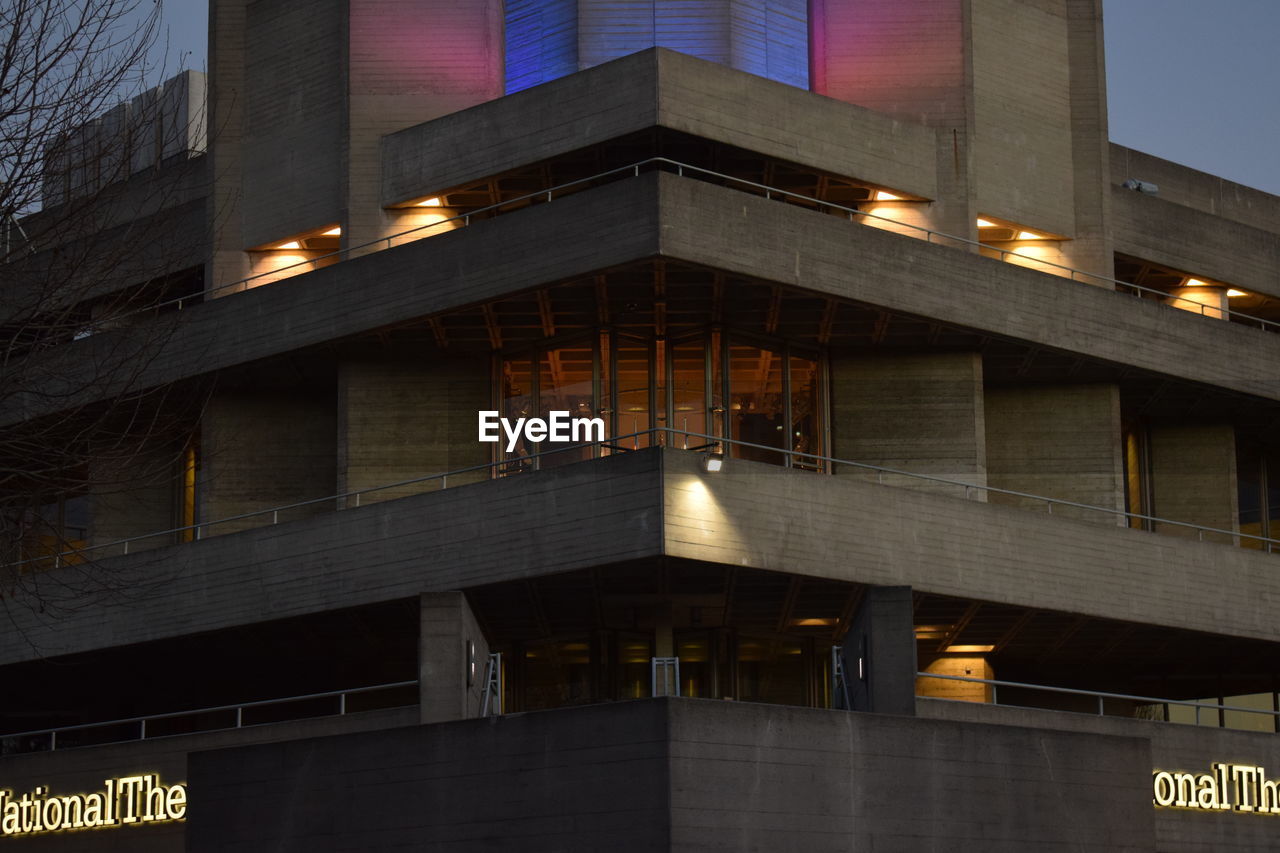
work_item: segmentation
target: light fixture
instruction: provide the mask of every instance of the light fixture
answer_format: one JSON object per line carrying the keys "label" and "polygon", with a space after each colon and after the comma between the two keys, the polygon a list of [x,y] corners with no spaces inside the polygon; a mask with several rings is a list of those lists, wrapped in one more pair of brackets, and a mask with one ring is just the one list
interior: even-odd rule
{"label": "light fixture", "polygon": [[275,247],[278,250],[295,250],[303,248],[298,240],[292,240],[287,242],[280,244]]}
{"label": "light fixture", "polygon": [[1190,287],[1194,287],[1207,286],[1207,283],[1201,280],[1194,278],[1190,278],[1185,282],[1184,286]]}
{"label": "light fixture", "polygon": [[722,470],[724,463],[724,455],[721,453],[707,453],[702,460],[702,466],[704,470],[709,473],[715,473]]}
{"label": "light fixture", "polygon": [[322,231],[322,236],[340,236],[342,232],[340,226],[336,226],[323,232]]}
{"label": "light fixture", "polygon": [[797,627],[820,627],[833,626],[839,623],[839,619],[834,617],[813,617],[809,618],[801,618],[791,620],[791,625]]}
{"label": "light fixture", "polygon": [[1249,295],[1247,292],[1232,288],[1233,289],[1228,289],[1226,296],[1230,297],[1240,297]]}
{"label": "light fixture", "polygon": [[948,645],[944,651],[948,653],[987,653],[994,650],[994,645],[972,644],[962,644],[958,645]]}
{"label": "light fixture", "polygon": [[976,221],[977,227],[982,228],[987,228],[996,227],[996,224],[986,219],[978,218]]}
{"label": "light fixture", "polygon": [[442,200],[438,197],[431,197],[416,203],[415,206],[422,207],[438,207],[442,206]]}
{"label": "light fixture", "polygon": [[1015,239],[1022,240],[1034,240],[1043,239],[1041,235],[1028,231],[1020,231]]}
{"label": "light fixture", "polygon": [[874,200],[879,201],[890,201],[903,200],[901,196],[883,190],[879,190],[875,192]]}

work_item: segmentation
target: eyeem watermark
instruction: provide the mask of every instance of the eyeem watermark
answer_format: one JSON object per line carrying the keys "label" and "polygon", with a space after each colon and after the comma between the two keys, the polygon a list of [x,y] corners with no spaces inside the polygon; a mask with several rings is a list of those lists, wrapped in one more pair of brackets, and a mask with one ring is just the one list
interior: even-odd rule
{"label": "eyeem watermark", "polygon": [[520,418],[513,420],[501,416],[497,410],[478,411],[478,441],[486,443],[496,443],[506,436],[506,452],[513,453],[522,438],[529,443],[548,441],[555,443],[585,443],[603,441],[605,437],[605,426],[603,418],[571,417],[570,411],[551,411],[548,418]]}

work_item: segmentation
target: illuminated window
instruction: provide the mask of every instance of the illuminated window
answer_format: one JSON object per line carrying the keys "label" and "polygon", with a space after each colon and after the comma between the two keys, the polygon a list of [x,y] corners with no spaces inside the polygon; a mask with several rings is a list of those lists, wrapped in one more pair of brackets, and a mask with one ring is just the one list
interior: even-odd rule
{"label": "illuminated window", "polygon": [[[727,436],[737,442],[726,450],[732,457],[816,470],[824,467],[817,460],[788,455],[787,451],[824,454],[824,402],[821,363],[816,354],[798,351],[788,345],[712,330],[667,340],[610,332],[555,341],[499,357],[498,408],[506,419],[548,417],[551,411],[568,411],[572,417],[602,418],[611,446],[585,448],[532,458],[553,448],[548,442],[532,443],[520,436],[511,448],[500,442],[500,458],[511,463],[502,470],[504,474],[569,463],[604,453],[637,449],[661,443],[684,449],[704,449]],[[663,434],[653,433],[654,428],[669,428]]]}

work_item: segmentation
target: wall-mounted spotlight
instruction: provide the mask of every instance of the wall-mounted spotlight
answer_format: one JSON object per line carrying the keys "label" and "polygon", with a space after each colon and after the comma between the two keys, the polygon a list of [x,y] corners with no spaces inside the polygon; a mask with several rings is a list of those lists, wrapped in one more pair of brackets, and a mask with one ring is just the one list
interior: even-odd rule
{"label": "wall-mounted spotlight", "polygon": [[1153,183],[1131,178],[1122,183],[1123,187],[1140,193],[1152,195],[1157,195],[1159,190],[1158,185]]}
{"label": "wall-mounted spotlight", "polygon": [[724,453],[707,453],[702,460],[702,466],[704,470],[709,473],[714,473],[722,470],[724,463]]}

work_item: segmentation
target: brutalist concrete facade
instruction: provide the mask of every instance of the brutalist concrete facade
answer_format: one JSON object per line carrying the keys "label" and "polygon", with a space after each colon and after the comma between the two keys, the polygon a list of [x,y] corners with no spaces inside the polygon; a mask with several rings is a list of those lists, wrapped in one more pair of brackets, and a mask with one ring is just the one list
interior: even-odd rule
{"label": "brutalist concrete facade", "polygon": [[[173,480],[85,490],[92,517],[70,570],[45,552],[14,557],[59,590],[58,607],[12,606],[0,643],[5,690],[0,786],[17,810],[0,843],[57,850],[1002,850],[1263,851],[1278,845],[1264,783],[1280,771],[1280,445],[1280,199],[1108,143],[1099,0],[837,0],[709,5],[554,3],[212,0],[206,155],[129,180],[178,183],[166,236],[202,247],[165,274],[201,271],[202,295],[99,328],[31,359],[75,395],[0,405],[0,425],[11,426],[112,398],[121,388],[76,381],[152,324],[167,324],[129,388],[201,389],[203,403],[184,431],[145,451],[176,462]],[[143,773],[186,786],[181,818],[38,832],[27,801],[80,795]],[[513,451],[476,440],[480,411],[529,416],[567,406],[603,419],[607,440],[569,452],[530,439]],[[808,91],[795,67],[796,33],[807,32]],[[674,657],[682,677],[660,690],[650,680]],[[66,574],[114,581],[56,586]],[[490,660],[504,683],[485,694]]]}

